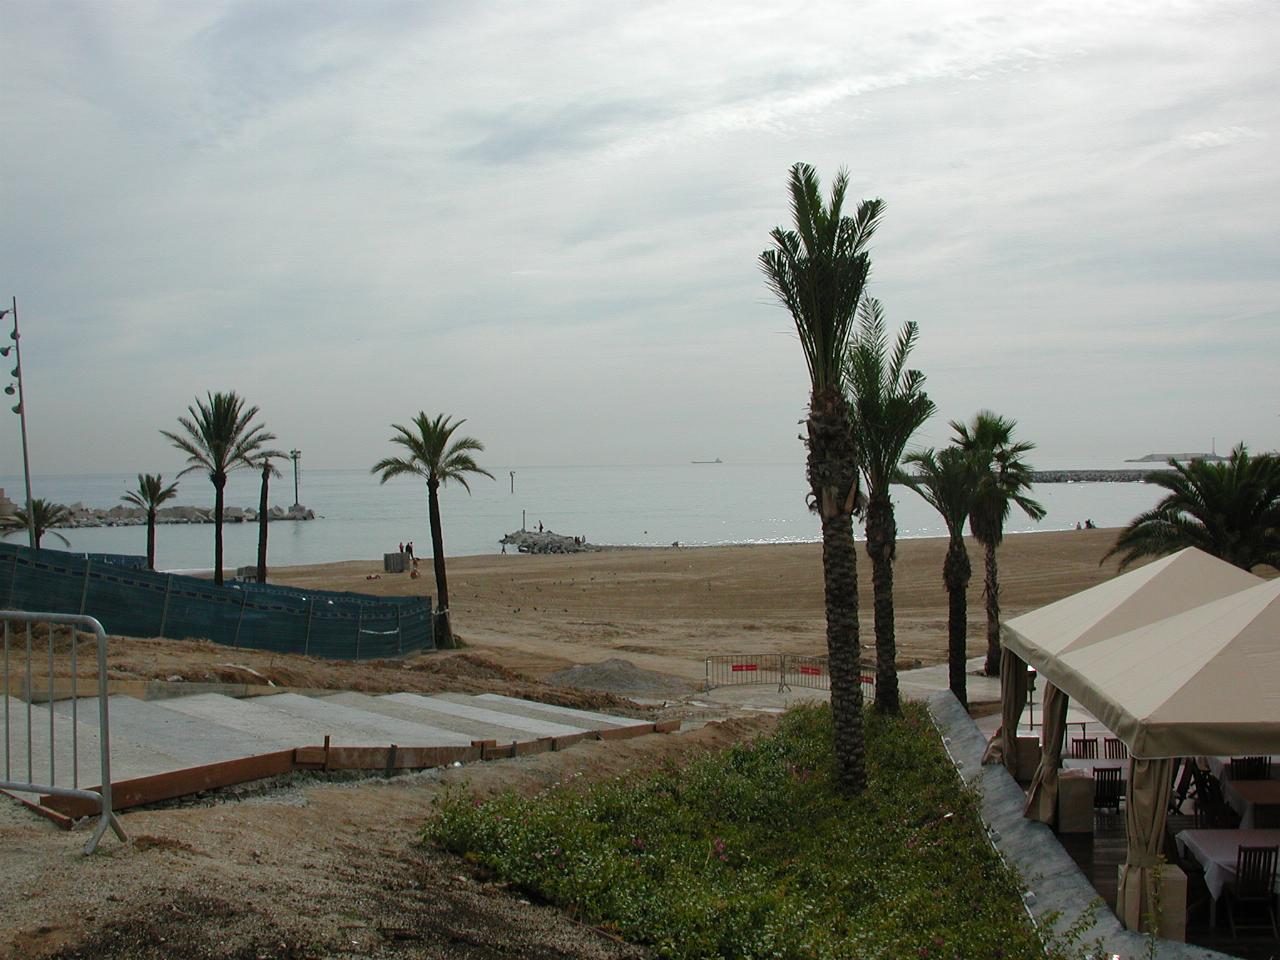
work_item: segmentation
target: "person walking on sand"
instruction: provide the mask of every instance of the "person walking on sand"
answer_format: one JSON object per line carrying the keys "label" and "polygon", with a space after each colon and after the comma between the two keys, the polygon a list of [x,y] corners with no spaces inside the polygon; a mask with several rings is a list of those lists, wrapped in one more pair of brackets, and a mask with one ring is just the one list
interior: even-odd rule
{"label": "person walking on sand", "polygon": [[405,545],[405,551],[411,560],[413,559],[413,541],[408,541]]}
{"label": "person walking on sand", "polygon": [[405,546],[403,542],[400,542],[398,549],[398,552],[402,554],[405,552]]}

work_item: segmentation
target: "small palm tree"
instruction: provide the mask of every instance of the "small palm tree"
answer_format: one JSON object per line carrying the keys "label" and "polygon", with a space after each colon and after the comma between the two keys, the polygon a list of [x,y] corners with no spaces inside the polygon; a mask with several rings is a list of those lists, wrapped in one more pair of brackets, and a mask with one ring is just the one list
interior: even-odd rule
{"label": "small palm tree", "polygon": [[39,549],[43,535],[50,532],[69,548],[70,543],[66,537],[51,528],[69,519],[70,511],[65,505],[46,501],[40,498],[33,498],[31,502],[31,511],[29,515],[25,508],[18,508],[10,517],[2,535],[6,537],[18,532],[27,532],[29,525],[34,529],[35,547]]}
{"label": "small palm tree", "polygon": [[483,443],[471,437],[452,437],[466,420],[453,421],[446,414],[430,418],[421,411],[413,420],[413,430],[398,424],[392,425],[395,432],[390,441],[404,449],[408,456],[382,459],[370,471],[380,475],[380,484],[401,475],[418,476],[426,480],[437,597],[436,644],[445,650],[454,646],[449,613],[449,601],[438,492],[440,487],[454,480],[470,493],[467,475],[476,474],[494,478],[476,463],[472,454],[484,451]]}
{"label": "small palm tree", "polygon": [[[173,445],[186,454],[188,464],[178,476],[201,469],[206,472],[215,490],[215,528],[214,583],[223,583],[223,538],[224,492],[229,472],[239,468],[252,467],[265,455],[264,445],[275,438],[263,425],[251,423],[260,410],[255,406],[245,407],[245,401],[235,393],[210,392],[204,401],[197,398],[194,406],[188,406],[188,417],[178,417],[178,422],[185,432],[181,434],[169,431],[160,431]],[[270,456],[283,456],[278,451],[271,451]]]}
{"label": "small palm tree", "polygon": [[176,497],[177,482],[165,486],[161,475],[139,474],[137,488],[127,492],[120,498],[124,502],[130,503],[146,511],[147,519],[147,569],[155,570],[155,553],[157,510],[164,503]]}
{"label": "small palm tree", "polygon": [[950,424],[956,435],[956,442],[974,461],[976,473],[974,496],[970,512],[970,526],[975,537],[984,547],[985,571],[984,595],[986,600],[987,626],[987,653],[985,671],[988,676],[998,676],[1000,656],[999,625],[999,587],[996,551],[1003,538],[1003,527],[1014,504],[1034,520],[1043,519],[1046,510],[1029,495],[1032,468],[1021,458],[1036,447],[1032,442],[1013,442],[1014,421],[985,410],[978,412],[969,425],[954,421]]}
{"label": "small palm tree", "polygon": [[1192,546],[1248,571],[1262,564],[1280,568],[1280,456],[1273,454],[1251,456],[1243,442],[1235,447],[1225,464],[1198,460],[1184,463],[1168,460],[1171,470],[1151,472],[1144,481],[1170,491],[1153,509],[1134,518],[1104,558],[1123,552],[1121,571],[1141,557],[1163,555]]}
{"label": "small palm tree", "polygon": [[846,353],[871,267],[868,247],[884,205],[880,200],[863,201],[853,217],[842,212],[849,175],[840,170],[832,183],[829,203],[824,203],[816,170],[806,164],[795,164],[789,173],[794,229],[775,228],[771,233],[773,247],[761,253],[758,260],[771,290],[792,315],[808,369],[811,389],[807,419],[807,468],[811,505],[821,519],[836,780],[846,794],[859,794],[866,786],[855,547],[852,520],[859,495],[857,452],[849,406],[842,383]]}
{"label": "small palm tree", "polygon": [[949,542],[942,570],[943,580],[948,593],[948,644],[949,686],[956,698],[967,707],[967,591],[971,575],[971,566],[964,540],[964,529],[975,490],[975,473],[971,458],[960,448],[952,446],[937,452],[931,449],[908,454],[904,462],[913,472],[901,472],[901,480],[914,490],[942,516],[948,530]]}
{"label": "small palm tree", "polygon": [[268,496],[269,479],[273,476],[277,478],[283,476],[271,461],[272,456],[284,456],[278,451],[266,451],[258,455],[261,459],[261,483],[258,521],[259,529],[257,567],[257,583],[265,583],[267,579]]}
{"label": "small palm tree", "polygon": [[852,422],[868,496],[865,510],[866,548],[872,564],[873,596],[877,660],[876,707],[883,713],[900,714],[896,656],[893,589],[893,567],[896,551],[896,521],[890,490],[907,444],[936,408],[923,389],[924,373],[904,367],[919,333],[915,322],[906,322],[890,354],[881,302],[867,297],[860,308],[861,326],[847,356],[846,387],[851,403]]}

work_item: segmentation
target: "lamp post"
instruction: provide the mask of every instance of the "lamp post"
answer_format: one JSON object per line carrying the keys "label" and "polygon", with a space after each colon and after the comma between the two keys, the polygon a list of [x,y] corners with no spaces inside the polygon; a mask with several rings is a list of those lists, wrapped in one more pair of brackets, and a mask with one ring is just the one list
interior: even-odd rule
{"label": "lamp post", "polygon": [[14,413],[19,415],[23,455],[27,522],[30,548],[34,550],[36,546],[35,526],[30,474],[20,347],[20,337],[16,296],[11,301],[11,308],[0,310],[0,319],[12,312],[13,320],[13,328],[9,335],[11,343],[0,347],[0,355],[7,358],[11,350],[15,353],[15,366],[11,372],[16,381],[5,386],[5,393],[12,397],[16,392],[18,403],[11,408]]}
{"label": "lamp post", "polygon": [[293,463],[295,494],[294,506],[299,506],[298,472],[299,468],[299,462],[302,452],[298,449],[293,449],[289,452],[289,456]]}

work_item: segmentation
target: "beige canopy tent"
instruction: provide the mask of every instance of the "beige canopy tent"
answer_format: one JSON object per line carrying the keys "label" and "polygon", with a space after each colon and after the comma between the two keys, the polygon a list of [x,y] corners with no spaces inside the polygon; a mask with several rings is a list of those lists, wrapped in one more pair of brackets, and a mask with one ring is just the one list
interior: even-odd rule
{"label": "beige canopy tent", "polygon": [[1146,758],[1280,753],[1280,580],[1271,580],[1176,615],[1063,655],[1052,668],[1054,682],[1125,742],[1134,756]]}
{"label": "beige canopy tent", "polygon": [[[1062,722],[1068,697],[1087,709],[1128,745],[1132,755],[1126,789],[1127,856],[1118,882],[1117,911],[1128,928],[1137,929],[1150,910],[1156,878],[1171,867],[1157,867],[1169,798],[1173,756],[1280,752],[1280,580],[1266,582],[1197,552],[1185,551],[1161,561],[1150,577],[1129,591],[1117,587],[1123,576],[1038,612],[1010,623],[1004,640],[1017,655],[1028,657],[1054,689],[1052,716],[1046,703],[1044,751],[1036,780],[1054,781],[1061,750]],[[1028,815],[1044,820],[1047,803],[1028,800]],[[1098,605],[1090,615],[1079,602],[1092,593]]]}
{"label": "beige canopy tent", "polygon": [[[1046,674],[1046,667],[1060,655],[1236,592],[1261,582],[1257,577],[1194,548],[1188,548],[1009,621],[1000,627],[1006,656],[1002,662],[1002,726],[985,761],[1003,759],[1012,771],[1018,721],[1026,697],[1025,676],[1026,664],[1033,666],[1052,684],[1051,668]],[[1059,699],[1046,687],[1045,704],[1055,706],[1055,714],[1044,717],[1050,736],[1045,738],[1040,769],[1033,780],[1029,809],[1037,806],[1044,812],[1036,818],[1051,823],[1056,801],[1056,776],[1068,702]]]}
{"label": "beige canopy tent", "polygon": [[1194,548],[1188,548],[1002,624],[1002,643],[1040,672],[1057,657],[1262,583],[1260,578]]}

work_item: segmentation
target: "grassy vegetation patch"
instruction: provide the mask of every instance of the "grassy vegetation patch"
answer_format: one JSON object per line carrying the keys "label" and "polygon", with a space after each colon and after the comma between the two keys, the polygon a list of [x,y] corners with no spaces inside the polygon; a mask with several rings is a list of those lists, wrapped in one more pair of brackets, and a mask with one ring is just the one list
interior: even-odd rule
{"label": "grassy vegetation patch", "polygon": [[922,706],[908,705],[901,720],[867,713],[868,790],[857,799],[844,799],[833,789],[829,709],[808,706],[789,712],[771,736],[618,780],[586,787],[567,783],[532,797],[509,795],[481,803],[458,791],[442,799],[425,838],[476,861],[534,895],[668,957],[853,958],[1044,958],[1044,949],[1021,906],[1018,878],[989,847],[976,811],[976,795],[962,786]]}

